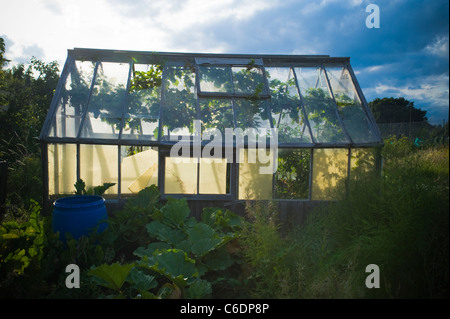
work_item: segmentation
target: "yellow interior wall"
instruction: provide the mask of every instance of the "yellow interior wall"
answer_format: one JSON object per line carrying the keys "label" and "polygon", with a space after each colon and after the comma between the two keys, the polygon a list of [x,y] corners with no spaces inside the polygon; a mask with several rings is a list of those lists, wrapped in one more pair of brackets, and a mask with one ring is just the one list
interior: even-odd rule
{"label": "yellow interior wall", "polygon": [[80,147],[80,177],[86,184],[86,189],[104,184],[105,183],[115,183],[115,185],[109,188],[104,194],[118,194],[118,147],[109,145],[88,145],[82,144]]}
{"label": "yellow interior wall", "polygon": [[[268,200],[272,199],[272,194],[273,174],[260,174],[260,167],[265,167],[270,164],[260,164],[257,156],[259,152],[265,152],[265,150],[255,149],[240,149],[239,176],[239,186],[238,195],[239,199],[257,200],[255,199],[264,200]],[[256,158],[256,163],[249,163],[249,158]]]}
{"label": "yellow interior wall", "polygon": [[343,186],[342,180],[347,177],[348,157],[348,149],[315,149],[313,156],[312,186],[311,193],[312,200],[330,200],[335,198],[334,193],[342,189],[338,187]]}
{"label": "yellow interior wall", "polygon": [[72,194],[75,192],[76,174],[77,167],[76,158],[76,144],[48,144],[48,169],[49,195],[62,194]]}

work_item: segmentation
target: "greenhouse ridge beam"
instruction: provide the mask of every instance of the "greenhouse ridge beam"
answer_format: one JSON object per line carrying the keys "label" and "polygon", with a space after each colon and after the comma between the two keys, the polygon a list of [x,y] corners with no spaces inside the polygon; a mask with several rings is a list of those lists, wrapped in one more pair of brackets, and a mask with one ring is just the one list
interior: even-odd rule
{"label": "greenhouse ridge beam", "polygon": [[328,55],[288,55],[254,54],[230,54],[208,53],[185,53],[167,52],[145,51],[105,50],[101,49],[75,48],[67,51],[69,55],[77,59],[89,61],[95,61],[100,60],[106,62],[111,62],[124,63],[132,61],[135,63],[160,63],[167,59],[176,62],[190,62],[195,63],[195,58],[244,59],[263,59],[265,67],[273,65],[280,66],[288,66],[317,65],[324,64],[331,65],[335,64],[339,65],[350,62],[350,57],[331,57]]}

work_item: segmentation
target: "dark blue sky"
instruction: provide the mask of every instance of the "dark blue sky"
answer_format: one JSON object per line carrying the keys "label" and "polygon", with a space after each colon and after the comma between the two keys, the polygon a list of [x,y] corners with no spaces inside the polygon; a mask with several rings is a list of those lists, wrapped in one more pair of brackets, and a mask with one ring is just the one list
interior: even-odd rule
{"label": "dark blue sky", "polygon": [[[315,1],[299,0],[123,0],[19,0],[4,4],[0,13],[0,35],[6,39],[7,57],[17,62],[26,62],[33,55],[46,61],[57,60],[62,64],[65,60],[67,49],[75,47],[155,51],[288,54],[323,54],[349,57],[367,100],[386,97],[404,97],[426,111],[431,123],[436,124],[448,119],[449,100],[449,0],[347,0],[319,0]],[[377,4],[380,15],[380,28],[367,28],[365,23],[368,15],[365,8],[370,4]],[[17,19],[17,12],[21,12],[22,19]],[[25,27],[23,21],[29,22]]]}

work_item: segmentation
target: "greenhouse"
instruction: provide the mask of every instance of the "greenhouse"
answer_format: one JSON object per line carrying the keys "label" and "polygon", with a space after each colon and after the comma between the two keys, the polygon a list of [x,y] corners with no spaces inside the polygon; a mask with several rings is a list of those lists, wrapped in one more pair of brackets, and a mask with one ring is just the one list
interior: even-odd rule
{"label": "greenhouse", "polygon": [[231,206],[248,200],[272,200],[300,207],[313,202],[332,200],[336,189],[345,187],[345,182],[358,172],[380,169],[379,149],[382,145],[381,136],[350,64],[350,59],[345,57],[290,55],[259,55],[145,52],[86,49],[70,49],[40,137],[43,160],[45,201],[75,192],[74,184],[82,178],[88,188],[113,182],[103,196],[110,203],[118,203],[151,185],[157,185],[163,199],[170,197],[184,197],[200,206],[212,203]]}

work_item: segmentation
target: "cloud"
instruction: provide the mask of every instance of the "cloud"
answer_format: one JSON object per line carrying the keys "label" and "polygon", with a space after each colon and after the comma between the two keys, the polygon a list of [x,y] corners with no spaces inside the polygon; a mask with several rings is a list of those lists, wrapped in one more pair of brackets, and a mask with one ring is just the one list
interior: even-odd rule
{"label": "cloud", "polygon": [[449,54],[449,37],[448,35],[446,36],[437,36],[434,40],[434,41],[429,44],[425,47],[425,51],[433,55],[444,58],[448,58]]}
{"label": "cloud", "polygon": [[24,56],[28,57],[32,57],[33,56],[39,59],[43,59],[45,56],[44,49],[39,46],[40,45],[34,44],[32,45],[23,47],[22,51]]}
{"label": "cloud", "polygon": [[44,0],[46,1],[42,1],[44,7],[49,10],[53,13],[59,15],[61,15],[63,12],[62,8],[59,2],[55,0]]}

